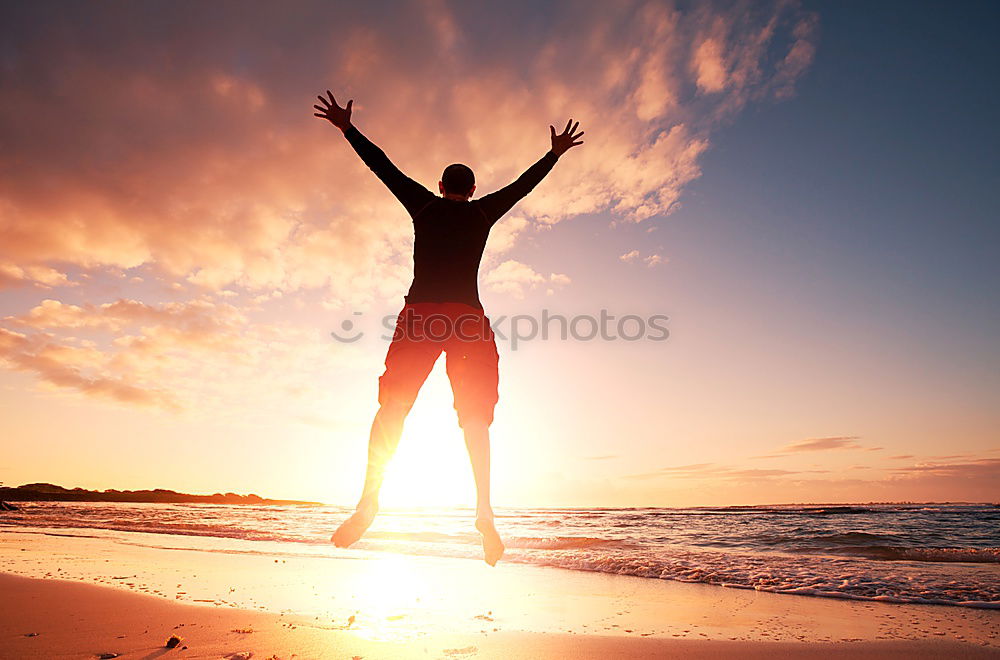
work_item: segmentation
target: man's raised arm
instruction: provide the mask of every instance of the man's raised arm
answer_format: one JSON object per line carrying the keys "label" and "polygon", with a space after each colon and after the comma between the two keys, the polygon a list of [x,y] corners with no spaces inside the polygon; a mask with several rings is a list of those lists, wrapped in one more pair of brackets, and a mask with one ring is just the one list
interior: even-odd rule
{"label": "man's raised arm", "polygon": [[318,111],[313,115],[326,119],[342,130],[345,137],[367,166],[389,189],[412,216],[431,200],[435,195],[415,181],[403,174],[390,160],[383,151],[362,134],[351,122],[353,99],[349,100],[343,109],[337,104],[331,92],[327,90],[329,101],[322,96],[318,97],[324,105],[313,105]]}
{"label": "man's raised arm", "polygon": [[576,140],[585,133],[574,134],[579,126],[579,121],[574,126],[571,118],[563,133],[557,135],[553,126],[550,126],[552,148],[540,159],[508,186],[480,198],[478,202],[488,218],[495,223],[521,199],[529,193],[551,170],[558,158],[572,147],[584,143]]}

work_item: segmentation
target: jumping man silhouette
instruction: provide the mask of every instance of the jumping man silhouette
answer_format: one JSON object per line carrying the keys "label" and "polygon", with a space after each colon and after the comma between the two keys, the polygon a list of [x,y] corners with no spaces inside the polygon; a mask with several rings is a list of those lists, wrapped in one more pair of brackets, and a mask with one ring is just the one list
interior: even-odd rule
{"label": "jumping man silhouette", "polygon": [[351,122],[353,98],[342,109],[328,89],[313,114],[338,127],[363,161],[405,207],[414,224],[414,276],[385,359],[385,370],[379,381],[379,409],[371,427],[365,483],[355,511],[330,538],[340,548],[355,543],[370,526],[378,510],[378,497],[387,464],[398,446],[404,422],[425,379],[442,351],[447,355],[446,369],[454,395],[454,405],[470,457],[477,491],[476,528],[483,537],[484,560],[492,566],[499,560],[505,549],[495,526],[490,499],[490,454],[489,431],[498,397],[498,356],[494,336],[478,295],[478,271],[489,232],[494,224],[541,181],[563,153],[583,142],[571,118],[560,135],[550,126],[551,149],[516,180],[504,188],[472,201],[476,181],[472,169],[459,163],[446,167],[438,184],[440,198],[401,172],[378,147],[366,138]]}

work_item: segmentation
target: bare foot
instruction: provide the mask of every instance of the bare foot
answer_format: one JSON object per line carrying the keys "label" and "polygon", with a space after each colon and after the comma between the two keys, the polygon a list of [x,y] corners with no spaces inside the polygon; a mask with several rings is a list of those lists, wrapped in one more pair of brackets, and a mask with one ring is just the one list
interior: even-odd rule
{"label": "bare foot", "polygon": [[345,548],[358,541],[371,525],[377,512],[377,507],[361,507],[345,521],[341,524],[331,537],[331,541],[338,547]]}
{"label": "bare foot", "polygon": [[483,540],[484,559],[490,566],[494,566],[504,553],[505,548],[491,518],[477,518],[475,525],[476,529],[482,534]]}

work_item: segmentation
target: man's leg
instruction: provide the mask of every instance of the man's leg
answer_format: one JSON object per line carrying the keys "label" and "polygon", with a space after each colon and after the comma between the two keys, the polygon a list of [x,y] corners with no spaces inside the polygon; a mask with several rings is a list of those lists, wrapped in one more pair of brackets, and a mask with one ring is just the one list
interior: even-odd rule
{"label": "man's leg", "polygon": [[466,422],[463,430],[473,472],[477,493],[476,518],[475,526],[483,537],[484,559],[490,566],[495,565],[504,552],[504,546],[495,527],[490,497],[490,444],[488,424],[481,422]]}
{"label": "man's leg", "polygon": [[424,340],[418,326],[419,317],[406,317],[405,307],[397,322],[397,328],[385,359],[385,371],[379,380],[379,398],[380,408],[374,419],[370,433],[365,483],[355,512],[336,531],[330,539],[339,547],[346,547],[357,541],[370,526],[378,510],[378,497],[386,469],[399,444],[404,421],[416,398],[418,391],[430,372],[442,349],[441,344]]}
{"label": "man's leg", "polygon": [[[483,536],[484,559],[491,565],[495,565],[504,552],[504,546],[495,527],[490,497],[490,443],[489,430],[498,396],[498,355],[493,334],[486,319],[483,315],[478,320],[464,326],[462,335],[453,339],[447,349],[447,370],[454,395],[455,407],[468,449],[477,491],[476,527]],[[478,332],[472,332],[478,326]]]}
{"label": "man's leg", "polygon": [[354,514],[343,523],[330,538],[339,547],[348,547],[359,539],[370,526],[378,510],[378,496],[384,477],[384,473],[399,443],[405,418],[409,408],[393,404],[381,406],[374,419],[370,434],[366,475],[362,494]]}
{"label": "man's leg", "polygon": [[463,430],[473,472],[477,492],[476,511],[477,519],[481,518],[493,520],[493,513],[490,498],[490,443],[488,427],[482,423],[475,423],[469,422]]}

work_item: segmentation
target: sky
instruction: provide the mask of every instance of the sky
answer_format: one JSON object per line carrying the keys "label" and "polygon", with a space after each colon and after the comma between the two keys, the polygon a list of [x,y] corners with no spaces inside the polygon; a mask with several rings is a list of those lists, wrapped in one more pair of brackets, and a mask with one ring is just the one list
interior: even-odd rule
{"label": "sky", "polygon": [[[1000,94],[996,86],[998,9],[990,3],[618,2],[479,3],[416,0],[390,3],[4,3],[0,28],[0,483],[48,481],[69,487],[234,492],[353,505],[361,486],[368,434],[387,345],[383,323],[399,311],[411,274],[412,226],[403,208],[363,165],[337,130],[312,116],[315,96],[330,88],[341,102],[354,98],[354,123],[407,174],[435,192],[444,165],[463,161],[475,170],[480,195],[503,186],[547,152],[549,126],[577,119],[587,136],[493,230],[481,270],[480,295],[499,335],[501,397],[492,429],[494,502],[498,506],[679,506],[811,502],[1000,501],[1000,226],[997,221]],[[472,505],[475,493],[441,360],[418,397],[383,491],[383,505]],[[588,339],[603,313],[608,333]],[[576,334],[561,337],[559,315]]]}

